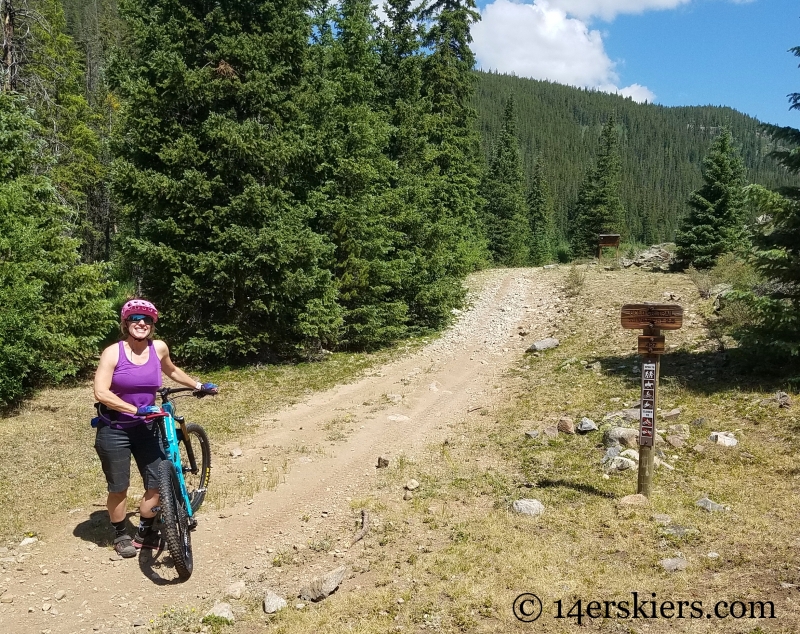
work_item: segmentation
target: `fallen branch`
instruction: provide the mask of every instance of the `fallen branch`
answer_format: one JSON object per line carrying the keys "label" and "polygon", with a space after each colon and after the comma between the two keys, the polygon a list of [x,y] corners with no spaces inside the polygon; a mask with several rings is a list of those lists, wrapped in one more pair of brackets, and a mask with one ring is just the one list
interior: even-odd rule
{"label": "fallen branch", "polygon": [[365,509],[361,509],[361,527],[357,533],[353,537],[350,546],[352,546],[359,541],[364,538],[367,533],[369,529],[369,512]]}

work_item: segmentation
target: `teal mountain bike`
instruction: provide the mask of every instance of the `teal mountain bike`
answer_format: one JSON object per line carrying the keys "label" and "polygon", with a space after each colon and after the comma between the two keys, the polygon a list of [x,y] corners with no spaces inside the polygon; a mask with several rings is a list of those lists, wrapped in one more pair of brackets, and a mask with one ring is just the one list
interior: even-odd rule
{"label": "teal mountain bike", "polygon": [[162,413],[147,416],[147,420],[155,420],[160,428],[166,459],[159,466],[158,476],[160,501],[154,525],[161,533],[161,543],[155,557],[159,556],[166,544],[180,579],[185,580],[191,576],[193,569],[191,533],[197,525],[195,514],[204,500],[210,478],[211,466],[211,454],[208,436],[202,427],[194,423],[186,423],[184,418],[176,415],[174,394],[188,392],[200,399],[209,393],[191,388],[162,388],[157,391],[161,398]]}

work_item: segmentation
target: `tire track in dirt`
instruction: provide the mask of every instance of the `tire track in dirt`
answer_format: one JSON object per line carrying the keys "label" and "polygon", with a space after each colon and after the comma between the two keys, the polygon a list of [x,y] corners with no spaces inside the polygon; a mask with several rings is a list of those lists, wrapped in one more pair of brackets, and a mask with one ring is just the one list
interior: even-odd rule
{"label": "tire track in dirt", "polygon": [[[201,510],[198,529],[193,536],[195,574],[186,583],[177,583],[173,567],[150,567],[146,557],[138,560],[111,561],[111,551],[73,536],[74,523],[57,527],[31,558],[6,574],[5,586],[17,597],[12,604],[0,604],[0,631],[17,633],[142,632],[164,605],[191,605],[221,595],[232,580],[261,581],[274,556],[289,556],[319,532],[351,534],[354,516],[348,500],[368,495],[375,485],[377,456],[414,458],[415,452],[446,436],[448,426],[478,414],[479,407],[490,407],[503,397],[502,376],[532,341],[554,333],[562,303],[557,294],[559,270],[505,269],[478,273],[473,280],[480,290],[470,297],[472,304],[442,336],[415,352],[383,366],[358,381],[309,396],[308,400],[278,412],[264,412],[259,432],[242,440],[243,457],[232,461],[227,447],[214,447],[215,472],[228,467],[247,474],[262,470],[261,456],[266,452],[286,452],[298,447],[313,448],[290,462],[286,475],[274,490],[257,492],[253,499],[220,511]],[[285,588],[297,588],[320,571],[311,566],[300,575],[275,582]],[[331,442],[331,421],[349,428],[350,432]],[[211,486],[219,485],[234,474],[220,478],[214,472]],[[63,600],[54,599],[57,589],[67,590]],[[530,334],[521,338],[519,326]]]}

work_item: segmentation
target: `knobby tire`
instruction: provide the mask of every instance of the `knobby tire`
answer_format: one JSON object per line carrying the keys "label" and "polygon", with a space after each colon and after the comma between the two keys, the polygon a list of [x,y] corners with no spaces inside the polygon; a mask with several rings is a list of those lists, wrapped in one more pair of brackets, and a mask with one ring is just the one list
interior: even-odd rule
{"label": "knobby tire", "polygon": [[188,517],[174,464],[168,460],[164,460],[159,466],[159,489],[162,520],[162,530],[179,578],[185,580],[191,576],[193,568],[193,560],[191,542],[191,536],[188,523]]}
{"label": "knobby tire", "polygon": [[[188,496],[191,503],[193,514],[197,512],[204,500],[210,478],[211,464],[211,453],[209,440],[205,431],[200,425],[193,423],[187,423],[186,428],[187,438],[182,438],[179,447],[182,471]],[[187,445],[191,447],[194,460],[194,468],[193,470],[187,449]]]}

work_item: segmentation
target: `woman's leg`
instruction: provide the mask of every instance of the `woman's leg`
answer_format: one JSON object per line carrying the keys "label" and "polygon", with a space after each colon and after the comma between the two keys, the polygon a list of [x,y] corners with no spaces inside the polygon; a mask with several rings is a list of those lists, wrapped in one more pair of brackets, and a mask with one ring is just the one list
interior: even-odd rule
{"label": "woman's leg", "polygon": [[159,505],[159,492],[158,487],[154,489],[146,489],[139,506],[140,517],[145,518],[150,518],[154,517],[155,513],[152,509]]}
{"label": "woman's leg", "polygon": [[119,492],[109,492],[107,498],[107,507],[110,519],[113,524],[125,520],[126,516],[127,498],[127,488],[123,491]]}

